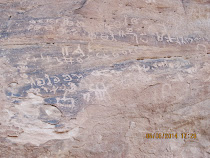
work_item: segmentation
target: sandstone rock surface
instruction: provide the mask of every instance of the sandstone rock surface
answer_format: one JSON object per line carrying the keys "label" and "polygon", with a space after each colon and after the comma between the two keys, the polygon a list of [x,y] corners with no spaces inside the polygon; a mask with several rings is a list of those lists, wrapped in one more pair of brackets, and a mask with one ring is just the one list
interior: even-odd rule
{"label": "sandstone rock surface", "polygon": [[210,44],[210,0],[61,0],[57,1],[35,0],[0,0],[0,122],[0,158],[7,158],[142,158],[210,158]]}

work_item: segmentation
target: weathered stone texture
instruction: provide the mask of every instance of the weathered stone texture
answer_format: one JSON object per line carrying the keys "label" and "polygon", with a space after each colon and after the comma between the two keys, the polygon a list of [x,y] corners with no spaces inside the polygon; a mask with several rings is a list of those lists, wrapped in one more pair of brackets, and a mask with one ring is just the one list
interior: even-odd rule
{"label": "weathered stone texture", "polygon": [[[210,47],[209,42],[210,36],[210,0],[204,0],[55,0],[0,0],[0,111],[0,158],[7,158],[134,158],[210,158]],[[161,133],[161,139],[155,138],[146,138],[150,134]],[[177,134],[177,138],[167,139],[170,133]]]}

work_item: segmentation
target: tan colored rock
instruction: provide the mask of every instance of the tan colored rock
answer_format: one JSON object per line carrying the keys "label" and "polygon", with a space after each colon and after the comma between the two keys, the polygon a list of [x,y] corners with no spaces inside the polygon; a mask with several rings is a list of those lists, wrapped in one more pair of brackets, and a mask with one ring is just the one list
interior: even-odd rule
{"label": "tan colored rock", "polygon": [[210,4],[208,0],[158,0],[76,0],[72,1],[62,0],[56,1],[0,0],[0,99],[0,158],[85,158],[175,158],[210,158],[210,152],[210,65],[209,46],[210,23],[209,14]]}

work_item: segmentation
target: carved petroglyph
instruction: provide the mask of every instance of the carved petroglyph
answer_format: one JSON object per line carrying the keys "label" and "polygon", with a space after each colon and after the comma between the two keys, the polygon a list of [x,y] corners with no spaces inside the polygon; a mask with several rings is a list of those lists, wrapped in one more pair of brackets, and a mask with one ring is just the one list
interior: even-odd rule
{"label": "carved petroglyph", "polygon": [[72,54],[78,54],[83,57],[85,56],[85,55],[80,46],[79,44],[77,48],[75,51],[74,50]]}
{"label": "carved petroglyph", "polygon": [[[29,31],[42,31],[40,30],[47,31],[57,31],[64,35],[65,34],[70,34],[75,35],[80,31],[76,29],[79,29],[85,27],[85,26],[84,22],[78,20],[75,22],[69,18],[65,18],[61,19],[47,19],[31,20],[27,23],[29,23],[29,25],[27,29]],[[53,24],[55,25],[52,25]]]}
{"label": "carved petroglyph", "polygon": [[173,37],[169,34],[156,33],[156,38],[158,42],[161,42],[166,41],[168,43],[172,43],[181,45],[186,44],[192,44],[190,43],[200,41],[204,40],[204,38],[198,37],[194,37],[194,38],[189,36],[187,37]]}
{"label": "carved petroglyph", "polygon": [[50,63],[55,62],[59,64],[69,64],[71,65],[76,64],[80,64],[84,62],[84,60],[89,56],[87,55],[86,55],[84,50],[81,46],[80,44],[75,47],[67,46],[61,46],[61,54],[55,54],[51,55],[48,53],[40,53],[40,55],[35,57],[35,56],[32,57],[29,55],[25,58],[27,62],[42,62],[42,61]]}
{"label": "carved petroglyph", "polygon": [[110,77],[113,75],[111,75],[109,70],[104,70],[98,71],[100,70],[96,70],[92,72],[91,75],[96,76],[105,76]]}
{"label": "carved petroglyph", "polygon": [[[40,87],[44,85],[45,85],[45,80],[40,78],[39,78],[37,79],[36,80],[37,86],[41,86]],[[34,82],[33,81],[33,83],[34,83]]]}
{"label": "carved petroglyph", "polygon": [[108,90],[108,87],[105,86],[104,83],[99,83],[95,84],[91,84],[89,90],[90,92],[94,94],[96,100],[106,100],[108,97],[108,99],[110,98],[109,94],[107,90]]}
{"label": "carved petroglyph", "polygon": [[70,87],[65,89],[65,93],[67,93],[76,92],[77,88],[77,86],[73,83],[69,82],[68,85]]}
{"label": "carved petroglyph", "polygon": [[69,63],[71,64],[75,63],[79,63],[79,64],[83,63],[83,59],[84,61],[83,57],[87,57],[86,56],[83,50],[82,50],[80,45],[78,45],[76,49],[71,53],[72,55],[71,57],[69,51],[68,46],[66,46],[62,47],[62,53],[63,57],[62,59],[64,60],[61,60],[65,63]]}
{"label": "carved petroglyph", "polygon": [[52,76],[53,80],[53,84],[54,82],[55,84],[60,82],[60,79],[56,76]]}
{"label": "carved petroglyph", "polygon": [[25,79],[29,78],[27,77],[29,76],[25,73],[27,73],[29,69],[26,62],[25,61],[23,62],[18,62],[17,70],[18,70],[20,74],[20,78],[21,77]]}
{"label": "carved petroglyph", "polygon": [[83,95],[83,99],[88,102],[90,102],[90,96],[91,98],[90,93],[84,93]]}
{"label": "carved petroglyph", "polygon": [[70,75],[63,75],[61,76],[65,78],[63,80],[68,82],[72,81],[72,79]]}
{"label": "carved petroglyph", "polygon": [[62,55],[65,56],[69,55],[68,46],[63,46],[62,49]]}
{"label": "carved petroglyph", "polygon": [[75,108],[75,103],[74,98],[67,98],[65,95],[61,98],[56,98],[56,99],[59,107],[60,104],[60,106],[64,103],[65,103],[65,107],[74,108]]}

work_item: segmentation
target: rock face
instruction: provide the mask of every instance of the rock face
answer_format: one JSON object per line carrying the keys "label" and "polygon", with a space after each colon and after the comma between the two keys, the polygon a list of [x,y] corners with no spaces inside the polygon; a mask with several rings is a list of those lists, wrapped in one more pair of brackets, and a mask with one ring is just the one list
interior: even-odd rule
{"label": "rock face", "polygon": [[0,0],[0,88],[0,158],[7,158],[142,158],[210,158],[210,44],[210,0],[204,0],[53,0],[49,1],[37,0]]}

